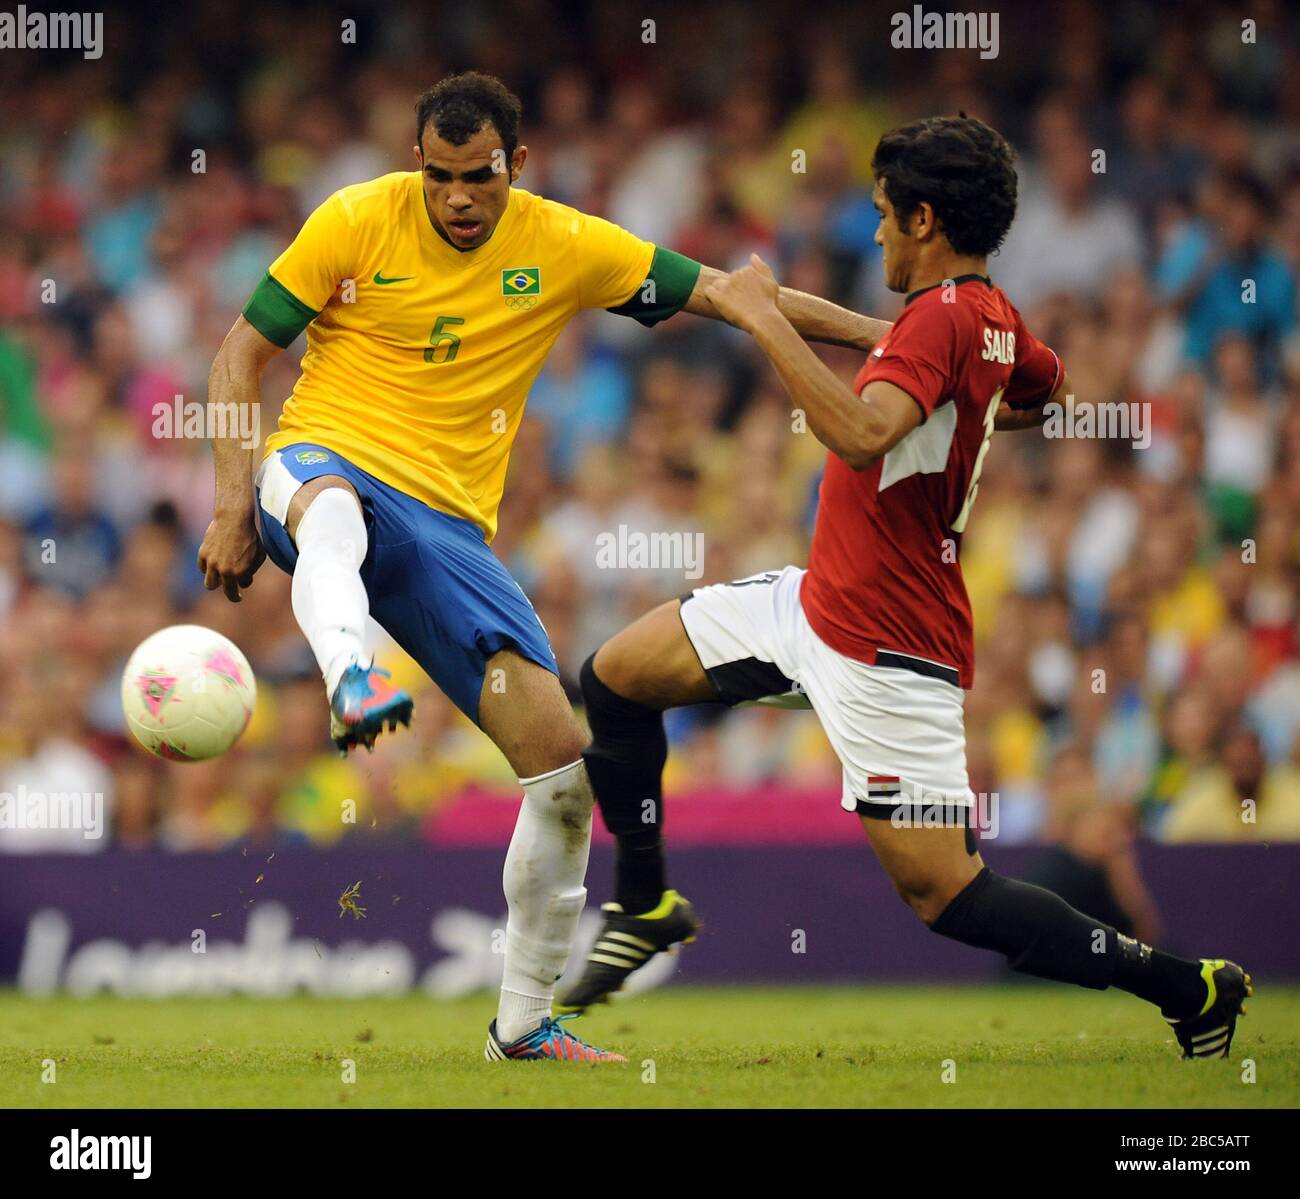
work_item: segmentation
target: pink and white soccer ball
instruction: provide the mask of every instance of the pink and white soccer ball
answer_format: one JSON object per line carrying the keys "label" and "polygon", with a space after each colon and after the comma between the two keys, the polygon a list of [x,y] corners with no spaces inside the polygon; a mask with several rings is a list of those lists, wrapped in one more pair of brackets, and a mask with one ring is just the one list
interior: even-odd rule
{"label": "pink and white soccer ball", "polygon": [[165,628],[147,638],[133,651],[123,674],[121,694],[128,728],[143,748],[160,757],[176,761],[202,761],[228,752],[247,726],[256,700],[256,683],[247,659],[235,644],[221,634],[199,625],[179,625]]}

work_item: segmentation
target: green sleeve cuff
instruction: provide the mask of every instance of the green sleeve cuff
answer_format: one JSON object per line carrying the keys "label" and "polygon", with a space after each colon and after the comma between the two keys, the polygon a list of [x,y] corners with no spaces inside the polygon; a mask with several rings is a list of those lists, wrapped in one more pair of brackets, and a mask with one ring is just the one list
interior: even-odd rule
{"label": "green sleeve cuff", "polygon": [[620,315],[629,316],[648,327],[668,318],[680,311],[689,299],[701,270],[701,264],[672,250],[656,246],[647,278],[626,302],[607,311]]}
{"label": "green sleeve cuff", "polygon": [[273,277],[268,271],[255,289],[242,311],[243,317],[271,342],[283,349],[288,347],[318,314],[295,296]]}

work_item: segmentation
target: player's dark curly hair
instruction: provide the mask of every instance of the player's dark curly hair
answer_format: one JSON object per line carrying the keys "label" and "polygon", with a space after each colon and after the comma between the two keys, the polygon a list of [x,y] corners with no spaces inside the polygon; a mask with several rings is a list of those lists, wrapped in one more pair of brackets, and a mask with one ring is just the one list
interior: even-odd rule
{"label": "player's dark curly hair", "polygon": [[449,76],[421,95],[416,104],[417,126],[417,142],[421,144],[426,125],[431,121],[438,136],[453,145],[463,145],[486,124],[490,124],[500,136],[508,160],[512,156],[518,144],[522,107],[517,97],[496,77],[481,72],[471,71]]}
{"label": "player's dark curly hair", "polygon": [[1002,244],[1016,212],[1017,180],[1013,151],[1003,136],[986,124],[963,113],[956,116],[931,117],[899,127],[881,137],[871,165],[901,224],[906,225],[922,201],[929,202],[954,251],[963,255],[988,256]]}

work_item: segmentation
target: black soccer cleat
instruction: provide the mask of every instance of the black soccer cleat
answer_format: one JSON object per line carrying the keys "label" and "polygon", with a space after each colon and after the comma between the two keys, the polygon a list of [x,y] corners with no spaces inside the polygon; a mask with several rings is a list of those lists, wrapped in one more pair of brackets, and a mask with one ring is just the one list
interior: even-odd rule
{"label": "black soccer cleat", "polygon": [[1221,959],[1202,959],[1202,976],[1206,981],[1208,992],[1204,1007],[1196,1015],[1169,1021],[1186,1059],[1219,1057],[1226,1058],[1229,1054],[1238,1016],[1244,1014],[1244,1000],[1253,993],[1250,975],[1235,963]]}
{"label": "black soccer cleat", "polygon": [[553,1009],[557,1015],[583,1012],[591,1005],[608,1002],[610,995],[622,988],[631,974],[658,954],[678,944],[692,942],[701,926],[693,906],[673,889],[664,892],[659,904],[649,912],[636,916],[626,914],[618,903],[604,903],[605,922],[588,957],[584,971],[577,984],[555,1002]]}

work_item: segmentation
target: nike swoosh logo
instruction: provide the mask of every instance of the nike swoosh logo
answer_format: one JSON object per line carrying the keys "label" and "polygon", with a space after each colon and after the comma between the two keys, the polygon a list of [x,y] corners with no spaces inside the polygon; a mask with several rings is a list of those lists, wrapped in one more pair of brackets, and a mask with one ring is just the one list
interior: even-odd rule
{"label": "nike swoosh logo", "polygon": [[384,285],[408,281],[414,278],[414,276],[387,278],[383,277],[381,272],[377,271],[373,277],[373,282],[378,285]]}

